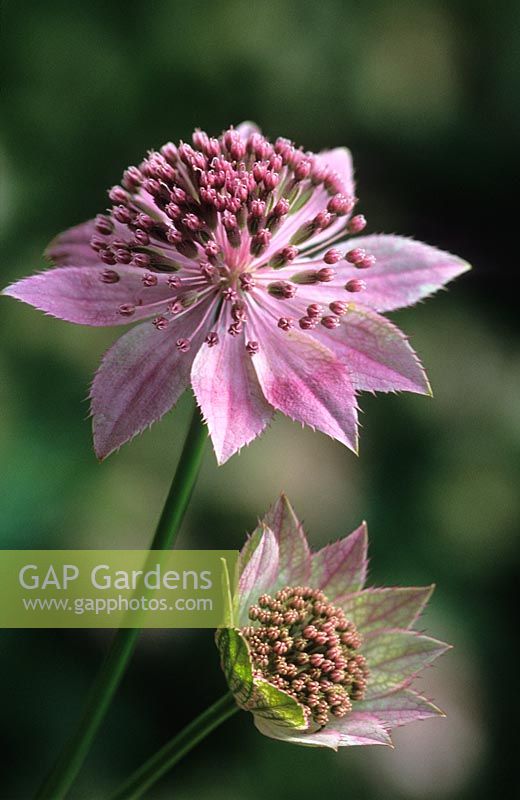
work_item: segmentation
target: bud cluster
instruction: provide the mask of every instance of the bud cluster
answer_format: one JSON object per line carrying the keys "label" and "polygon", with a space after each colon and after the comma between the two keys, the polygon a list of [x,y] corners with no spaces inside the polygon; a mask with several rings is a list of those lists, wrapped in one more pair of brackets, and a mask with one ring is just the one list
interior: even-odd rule
{"label": "bud cluster", "polygon": [[254,624],[241,630],[249,645],[255,676],[264,679],[294,697],[304,708],[308,717],[320,726],[325,726],[332,716],[340,719],[352,709],[352,702],[363,698],[368,676],[365,658],[357,652],[361,644],[361,639],[354,624],[346,618],[344,612],[330,603],[322,591],[305,587],[287,587],[277,592],[274,596],[262,595],[249,610],[249,617]]}
{"label": "bud cluster", "polygon": [[[150,151],[139,165],[127,168],[120,184],[109,189],[110,210],[96,217],[90,242],[104,268],[98,278],[106,286],[129,280],[129,268],[137,268],[141,274],[131,302],[116,305],[118,314],[129,321],[142,315],[143,306],[153,312],[152,324],[162,332],[196,305],[206,309],[204,341],[208,347],[217,347],[224,332],[243,344],[251,356],[258,352],[262,343],[244,340],[244,331],[251,303],[267,312],[266,319],[287,333],[297,326],[308,334],[321,326],[330,332],[338,328],[349,307],[344,292],[359,293],[368,288],[364,279],[351,277],[345,283],[340,278],[345,268],[368,269],[374,265],[375,257],[358,246],[343,250],[331,246],[313,262],[312,250],[359,232],[367,225],[363,214],[351,215],[358,200],[347,189],[343,178],[329,166],[324,158],[296,147],[291,141],[280,137],[272,142],[253,129],[247,135],[231,127],[216,138],[196,129],[191,143],[167,144],[158,151]],[[176,346],[180,352],[189,352],[191,340],[180,339]],[[310,301],[309,291],[326,300],[325,306]],[[244,302],[240,317],[236,315],[237,301]],[[164,278],[171,295],[164,301]],[[121,292],[114,288],[114,303]]]}
{"label": "bud cluster", "polygon": [[[323,167],[315,155],[296,148],[290,141],[280,137],[273,143],[257,132],[253,132],[246,139],[231,127],[218,138],[212,138],[202,131],[196,130],[191,143],[165,144],[159,152],[153,151],[137,166],[128,167],[123,176],[122,183],[108,191],[112,207],[109,215],[99,215],[95,226],[96,232],[91,244],[108,266],[120,263],[146,267],[157,266],[157,253],[150,253],[149,247],[171,248],[187,258],[206,258],[214,262],[222,257],[222,243],[214,233],[221,226],[232,249],[247,243],[250,256],[257,258],[265,251],[295,202],[303,203],[321,186],[325,191],[327,208],[309,220],[298,236],[305,239],[326,228],[336,219],[350,214],[356,199],[343,193],[340,178],[331,170]],[[119,240],[114,236],[118,224],[127,228],[130,235]]]}

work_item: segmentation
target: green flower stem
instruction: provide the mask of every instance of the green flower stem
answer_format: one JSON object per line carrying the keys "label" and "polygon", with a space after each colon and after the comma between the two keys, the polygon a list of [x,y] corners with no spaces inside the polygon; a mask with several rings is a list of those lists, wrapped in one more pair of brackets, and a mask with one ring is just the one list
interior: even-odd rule
{"label": "green flower stem", "polygon": [[110,796],[110,800],[137,800],[190,751],[217,727],[239,710],[233,695],[229,692],[202,713],[138,769],[114,794]]}
{"label": "green flower stem", "polygon": [[[89,696],[82,716],[77,727],[36,796],[36,800],[62,800],[72,785],[87,756],[95,736],[106,714],[115,693],[127,667],[138,640],[140,632],[139,628],[122,628],[117,631],[110,649],[101,667]],[[156,529],[150,550],[165,550],[171,548],[174,544],[200,470],[207,434],[197,407],[194,412],[174,478]]]}

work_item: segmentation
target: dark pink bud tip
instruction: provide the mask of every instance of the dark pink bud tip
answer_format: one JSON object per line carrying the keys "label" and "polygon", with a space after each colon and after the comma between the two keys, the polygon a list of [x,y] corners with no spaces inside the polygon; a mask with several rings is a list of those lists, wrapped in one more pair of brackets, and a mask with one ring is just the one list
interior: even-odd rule
{"label": "dark pink bud tip", "polygon": [[220,253],[220,249],[218,245],[215,241],[211,240],[204,246],[204,251],[209,260],[213,261],[217,258]]}
{"label": "dark pink bud tip", "polygon": [[235,322],[246,322],[246,305],[241,301],[233,304],[231,311],[232,316]]}
{"label": "dark pink bud tip", "polygon": [[246,292],[251,290],[255,287],[256,283],[253,277],[249,273],[244,273],[239,276],[239,280],[242,290]]}
{"label": "dark pink bud tip", "polygon": [[265,212],[266,205],[264,201],[256,199],[251,202],[250,210],[252,215],[253,216],[258,218],[262,217]]}
{"label": "dark pink bud tip", "polygon": [[294,171],[295,178],[300,181],[306,179],[310,175],[312,168],[312,162],[307,159],[303,159],[295,166]]}
{"label": "dark pink bud tip", "polygon": [[166,317],[162,316],[158,316],[153,320],[153,324],[157,330],[164,330],[168,327],[169,323],[168,319]]}
{"label": "dark pink bud tip", "polygon": [[169,243],[178,246],[182,241],[182,235],[175,227],[168,228],[166,233],[167,239]]}
{"label": "dark pink bud tip", "polygon": [[139,169],[134,166],[132,166],[123,172],[123,184],[129,191],[134,191],[138,188],[142,181],[143,177]]}
{"label": "dark pink bud tip", "polygon": [[153,218],[147,214],[143,213],[138,213],[136,219],[136,223],[138,227],[144,229],[148,231],[152,230],[154,228],[155,222]]}
{"label": "dark pink bud tip", "polygon": [[339,216],[343,216],[349,213],[354,206],[354,198],[338,193],[328,201],[327,209],[328,211]]}
{"label": "dark pink bud tip", "polygon": [[151,263],[151,259],[149,255],[145,253],[137,253],[134,257],[134,263],[136,267],[141,268],[146,268],[150,267]]}
{"label": "dark pink bud tip", "polygon": [[178,151],[176,146],[171,142],[169,142],[161,147],[161,152],[164,157],[170,162],[175,163],[177,157]]}
{"label": "dark pink bud tip", "polygon": [[342,255],[340,251],[336,248],[332,248],[325,253],[323,259],[326,264],[331,265],[335,264],[342,259]]}
{"label": "dark pink bud tip", "polygon": [[270,263],[271,266],[276,269],[280,268],[284,266],[288,263],[294,260],[298,254],[299,250],[295,246],[289,245],[276,253],[271,260]]}
{"label": "dark pink bud tip", "polygon": [[335,316],[326,316],[321,319],[321,324],[328,329],[334,329],[338,327],[340,323],[339,317]]}
{"label": "dark pink bud tip", "polygon": [[174,221],[180,219],[182,215],[182,210],[178,204],[171,202],[165,206],[164,210],[168,217]]}
{"label": "dark pink bud tip", "polygon": [[237,292],[233,289],[231,287],[227,287],[227,288],[223,290],[222,295],[223,299],[229,302],[234,302],[237,298]]}
{"label": "dark pink bud tip", "polygon": [[210,347],[216,346],[218,344],[219,340],[218,334],[215,332],[211,332],[206,336],[205,340],[206,344]]}
{"label": "dark pink bud tip", "polygon": [[230,325],[228,329],[228,333],[232,336],[237,336],[242,332],[243,328],[243,322],[238,320],[234,322]]}
{"label": "dark pink bud tip", "polygon": [[366,269],[372,267],[376,262],[376,256],[369,254],[355,264],[356,268],[361,269]]}
{"label": "dark pink bud tip", "polygon": [[184,338],[181,338],[177,339],[176,344],[177,349],[181,352],[188,352],[190,348],[190,342],[188,339]]}
{"label": "dark pink bud tip", "polygon": [[299,319],[299,325],[302,330],[308,330],[312,329],[316,327],[318,323],[318,319],[307,316],[305,316]]}
{"label": "dark pink bud tip", "polygon": [[366,289],[366,285],[365,281],[358,279],[353,279],[346,282],[345,288],[348,292],[355,293],[362,291]]}
{"label": "dark pink bud tip", "polygon": [[95,228],[97,232],[103,235],[109,235],[114,231],[114,226],[111,220],[107,217],[103,215],[97,215],[95,222]]}
{"label": "dark pink bud tip", "polygon": [[347,231],[352,234],[356,234],[362,231],[366,227],[367,223],[366,219],[362,213],[351,218],[347,224]]}
{"label": "dark pink bud tip", "polygon": [[268,171],[265,175],[263,180],[265,188],[269,191],[271,191],[278,185],[279,181],[279,177],[278,173],[272,171]]}
{"label": "dark pink bud tip", "polygon": [[279,318],[279,319],[277,324],[280,329],[284,331],[287,331],[293,328],[294,324],[294,321],[290,318],[284,317]]}
{"label": "dark pink bud tip", "polygon": [[145,230],[137,229],[134,234],[136,242],[140,245],[145,246],[149,245],[150,239],[149,235]]}
{"label": "dark pink bud tip", "polygon": [[335,301],[329,304],[329,308],[333,313],[334,315],[339,316],[346,314],[348,309],[348,304],[342,301]]}
{"label": "dark pink bud tip", "polygon": [[129,224],[132,220],[133,215],[131,211],[126,206],[122,205],[114,206],[112,213],[115,219],[122,224]]}
{"label": "dark pink bud tip", "polygon": [[283,248],[281,252],[281,256],[287,261],[291,261],[295,259],[299,252],[298,248],[292,245],[288,245],[287,247]]}
{"label": "dark pink bud tip", "polygon": [[361,248],[354,248],[346,253],[345,257],[348,262],[356,265],[364,259],[366,255],[366,251]]}
{"label": "dark pink bud tip", "polygon": [[99,251],[106,248],[107,243],[103,237],[95,235],[90,239],[90,245],[95,251]]}
{"label": "dark pink bud tip", "polygon": [[277,203],[273,209],[272,214],[276,217],[280,217],[285,215],[288,213],[290,206],[289,202],[285,198],[281,198]]}
{"label": "dark pink bud tip", "polygon": [[114,284],[120,281],[120,277],[116,271],[109,269],[107,269],[102,272],[100,277],[102,282],[108,284]]}
{"label": "dark pink bud tip", "polygon": [[207,133],[197,128],[192,135],[192,140],[194,147],[200,150],[205,150],[209,143],[209,137]]}
{"label": "dark pink bud tip", "polygon": [[116,262],[115,254],[111,250],[105,249],[99,251],[99,255],[101,260],[108,265],[114,265]]}
{"label": "dark pink bud tip", "polygon": [[335,278],[336,274],[335,270],[329,267],[321,268],[317,273],[317,277],[319,282],[330,282]]}
{"label": "dark pink bud tip", "polygon": [[115,256],[117,263],[128,264],[132,261],[132,255],[128,249],[124,248],[120,248],[115,251]]}
{"label": "dark pink bud tip", "polygon": [[264,229],[251,238],[250,250],[251,254],[257,257],[261,255],[267,248],[271,239],[271,233],[267,230]]}
{"label": "dark pink bud tip", "polygon": [[145,287],[149,287],[157,285],[158,281],[157,275],[156,275],[152,273],[145,273],[142,277],[142,282]]}
{"label": "dark pink bud tip", "polygon": [[320,317],[323,312],[323,308],[320,304],[312,303],[307,308],[307,316],[314,318]]}
{"label": "dark pink bud tip", "polygon": [[313,221],[314,228],[319,230],[326,229],[331,223],[333,218],[330,212],[324,211],[320,211],[315,217]]}
{"label": "dark pink bud tip", "polygon": [[249,355],[255,355],[259,350],[259,345],[257,341],[249,341],[246,345],[246,349]]}
{"label": "dark pink bud tip", "polygon": [[109,191],[109,198],[112,203],[125,205],[128,203],[129,199],[127,192],[120,186],[117,185],[112,187]]}
{"label": "dark pink bud tip", "polygon": [[132,316],[135,312],[135,306],[131,304],[124,304],[120,305],[118,310],[120,315],[127,317],[128,317]]}

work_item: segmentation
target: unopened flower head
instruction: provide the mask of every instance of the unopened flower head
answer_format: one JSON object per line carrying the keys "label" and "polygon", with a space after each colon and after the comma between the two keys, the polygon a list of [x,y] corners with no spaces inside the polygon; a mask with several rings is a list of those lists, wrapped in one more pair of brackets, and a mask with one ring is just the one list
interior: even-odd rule
{"label": "unopened flower head", "polygon": [[281,137],[272,142],[247,122],[215,138],[196,130],[191,143],[167,144],[124,172],[121,183],[109,190],[109,211],[58,236],[46,251],[56,268],[11,284],[4,292],[62,319],[79,324],[105,326],[140,322],[107,351],[91,390],[95,450],[101,459],[166,413],[191,382],[221,463],[264,430],[277,410],[357,449],[357,391],[404,390],[428,394],[429,386],[422,367],[403,334],[379,313],[416,303],[468,267],[462,260],[423,244],[394,235],[357,236],[367,224],[357,205],[350,152],[343,147],[313,155]]}
{"label": "unopened flower head", "polygon": [[413,626],[432,593],[432,587],[364,589],[367,569],[367,536],[364,524],[349,536],[311,554],[305,534],[286,497],[282,496],[246,543],[241,553],[239,582],[234,604],[234,623],[216,632],[223,670],[239,706],[253,713],[256,728],[268,736],[297,744],[333,747],[370,744],[390,744],[390,730],[400,725],[443,713],[410,686],[418,673],[449,647],[444,643],[413,631]]}
{"label": "unopened flower head", "polygon": [[341,718],[352,709],[352,700],[363,700],[368,673],[365,657],[357,652],[362,641],[354,624],[346,618],[342,609],[331,604],[320,590],[303,587],[285,587],[271,596],[263,594],[257,604],[250,607],[248,617],[257,624],[242,628],[241,632],[248,643],[255,677],[264,678],[296,699],[301,705],[307,718],[324,727],[332,716]]}

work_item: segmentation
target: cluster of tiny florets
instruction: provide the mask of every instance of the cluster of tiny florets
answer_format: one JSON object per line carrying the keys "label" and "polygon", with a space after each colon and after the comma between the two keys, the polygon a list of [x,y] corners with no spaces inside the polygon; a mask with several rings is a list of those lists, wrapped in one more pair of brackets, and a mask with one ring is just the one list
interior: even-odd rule
{"label": "cluster of tiny florets", "polygon": [[368,676],[365,658],[357,652],[362,642],[355,625],[346,618],[342,610],[329,603],[323,592],[305,587],[288,587],[277,592],[274,596],[262,595],[249,610],[249,617],[254,624],[243,628],[242,632],[248,642],[255,676],[264,679],[293,696],[303,707],[307,715],[320,726],[327,724],[331,715],[340,719],[352,709],[352,702],[363,698]]}
{"label": "cluster of tiny florets", "polygon": [[[375,258],[361,248],[342,249],[330,248],[320,257],[324,265],[304,270],[305,259],[312,251],[314,237],[342,219],[341,231],[330,240],[361,232],[367,223],[363,215],[350,216],[358,199],[344,191],[342,179],[316,155],[299,149],[289,140],[281,137],[272,142],[256,131],[245,137],[231,127],[216,139],[197,129],[191,143],[167,144],[124,172],[121,184],[109,190],[111,209],[96,218],[91,244],[106,268],[99,277],[106,285],[119,282],[118,264],[140,269],[143,292],[134,302],[118,306],[120,316],[131,318],[139,305],[151,305],[146,291],[158,284],[158,273],[167,273],[171,300],[160,304],[152,324],[161,332],[191,308],[210,299],[215,300],[203,323],[206,329],[205,342],[210,348],[218,345],[223,320],[227,334],[238,336],[246,329],[248,300],[262,302],[262,297],[286,301],[294,298],[300,285],[328,283],[336,278],[335,266],[340,260],[363,270],[373,265]],[[306,332],[321,325],[331,330],[338,326],[349,305],[340,299],[325,306],[304,303],[290,314],[281,308],[272,321],[285,332],[297,325]],[[367,288],[364,280],[352,278],[339,288],[353,294]],[[297,211],[302,223],[284,239],[284,225]],[[252,356],[259,350],[258,342],[246,340],[246,349]],[[310,199],[320,197],[312,213],[304,214]],[[179,351],[188,351],[191,341],[184,339],[177,341]],[[282,270],[283,280],[273,280],[273,270]]]}

